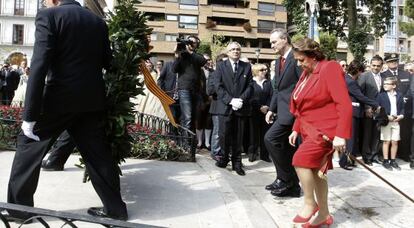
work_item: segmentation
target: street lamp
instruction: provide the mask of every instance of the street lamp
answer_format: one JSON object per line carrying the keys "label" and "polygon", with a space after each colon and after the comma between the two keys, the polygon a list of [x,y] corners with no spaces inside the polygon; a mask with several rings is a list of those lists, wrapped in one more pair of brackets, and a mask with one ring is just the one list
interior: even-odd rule
{"label": "street lamp", "polygon": [[256,63],[259,63],[260,49],[261,48],[257,48],[255,51],[256,59],[257,60]]}

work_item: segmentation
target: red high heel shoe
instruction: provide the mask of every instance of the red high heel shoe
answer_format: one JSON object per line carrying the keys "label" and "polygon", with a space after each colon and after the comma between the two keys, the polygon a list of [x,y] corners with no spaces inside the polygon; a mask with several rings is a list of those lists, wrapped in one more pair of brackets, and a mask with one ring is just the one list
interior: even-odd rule
{"label": "red high heel shoe", "polygon": [[294,223],[305,223],[309,221],[312,217],[313,216],[319,211],[319,208],[320,207],[316,206],[313,211],[311,215],[308,217],[306,217],[306,218],[299,215],[296,215],[293,220]]}
{"label": "red high heel shoe", "polygon": [[329,228],[333,223],[333,218],[330,214],[327,219],[321,223],[317,224],[318,225],[313,225],[308,222],[302,225],[302,228],[321,228],[321,227],[326,225]]}

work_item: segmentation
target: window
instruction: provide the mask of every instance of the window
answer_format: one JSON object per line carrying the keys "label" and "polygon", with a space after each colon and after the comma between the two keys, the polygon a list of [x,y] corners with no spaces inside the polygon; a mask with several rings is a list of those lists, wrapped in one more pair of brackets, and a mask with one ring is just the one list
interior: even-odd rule
{"label": "window", "polygon": [[411,52],[411,41],[407,41],[407,52]]}
{"label": "window", "polygon": [[387,35],[390,36],[395,36],[396,34],[396,22],[391,22],[388,26]]}
{"label": "window", "polygon": [[258,32],[261,33],[269,33],[275,28],[286,28],[286,24],[284,23],[275,22],[271,21],[258,20]]}
{"label": "window", "polygon": [[176,39],[179,37],[177,35],[173,34],[166,34],[165,37],[165,41],[171,41],[176,42]]}
{"label": "window", "polygon": [[380,43],[379,39],[375,39],[375,43],[374,48],[376,52],[379,52],[380,47]]}
{"label": "window", "polygon": [[166,16],[166,20],[169,21],[177,21],[178,20],[178,16],[176,15],[167,14]]}
{"label": "window", "polygon": [[24,0],[15,0],[14,16],[15,15],[24,15],[24,2],[25,4]]}
{"label": "window", "polygon": [[275,4],[269,3],[260,3],[259,1],[258,6],[258,14],[261,15],[267,15],[271,16],[274,15],[275,9]]}
{"label": "window", "polygon": [[286,8],[282,5],[276,5],[275,11],[278,12],[286,12]]}
{"label": "window", "polygon": [[179,28],[197,29],[198,22],[198,18],[197,16],[181,15],[179,17]]}
{"label": "window", "polygon": [[184,9],[197,10],[198,8],[198,0],[179,0],[180,8],[180,9]]}
{"label": "window", "polygon": [[151,41],[156,41],[157,39],[157,33],[153,33],[150,35]]}
{"label": "window", "polygon": [[15,25],[14,23],[13,28],[13,38],[12,42],[13,44],[17,44],[22,45],[23,43],[23,38],[24,26],[22,25]]}

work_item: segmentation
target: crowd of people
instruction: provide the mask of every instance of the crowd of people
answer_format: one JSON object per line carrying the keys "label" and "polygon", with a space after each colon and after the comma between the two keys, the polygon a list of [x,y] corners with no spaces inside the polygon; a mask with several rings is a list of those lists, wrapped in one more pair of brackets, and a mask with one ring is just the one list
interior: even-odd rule
{"label": "crowd of people", "polygon": [[[196,53],[201,40],[194,36],[178,40],[174,60],[165,63],[159,59],[154,66],[148,59],[146,65],[153,78],[166,93],[177,102],[170,107],[176,121],[183,127],[196,132],[198,148],[206,147],[218,168],[225,168],[231,163],[231,169],[241,176],[246,175],[242,162],[242,154],[246,153],[249,163],[259,159],[265,162],[272,162],[275,168],[275,180],[263,187],[276,197],[300,197],[303,190],[304,203],[292,221],[306,227],[319,227],[333,224],[333,218],[329,211],[327,173],[332,168],[334,153],[340,153],[339,166],[351,171],[355,164],[346,154],[361,155],[365,164],[381,163],[387,170],[401,169],[395,159],[399,155],[411,160],[410,167],[414,170],[414,127],[412,123],[414,95],[413,64],[407,64],[407,71],[399,68],[398,54],[390,54],[384,57],[374,56],[366,66],[356,59],[351,62],[327,60],[318,43],[308,38],[300,39],[292,43],[286,29],[274,29],[269,36],[271,46],[278,58],[270,64],[251,63],[241,56],[242,46],[236,42],[230,42],[223,53],[217,56],[214,63],[210,55]],[[36,190],[40,168],[63,171],[63,165],[73,148],[77,146],[83,158],[93,185],[104,206],[88,208],[88,213],[94,216],[128,220],[127,206],[121,198],[119,175],[106,140],[103,126],[105,90],[101,69],[109,67],[111,57],[107,28],[104,22],[72,0],[46,0],[47,10],[39,11],[36,19],[37,23],[35,49],[32,59],[32,75],[27,83],[29,71],[25,63],[12,69],[5,63],[0,73],[2,99],[5,105],[23,105],[21,93],[27,95],[23,117],[22,131],[19,136],[8,187],[8,203],[34,206],[33,195]],[[165,114],[158,99],[144,88],[145,95],[130,99],[135,103],[137,111],[165,118]],[[58,145],[68,153],[57,152],[42,162],[43,158],[60,134]],[[29,218],[30,214],[19,211],[9,210],[7,219],[22,220]],[[63,18],[69,18],[61,30],[54,29],[55,21]],[[61,37],[62,42],[55,42],[55,37]],[[91,56],[103,56],[96,61]],[[86,27],[84,21],[90,21]]]}
{"label": "crowd of people", "polygon": [[24,101],[27,83],[28,78],[30,69],[27,65],[27,62],[24,60],[22,60],[19,65],[10,65],[10,63],[6,62],[1,66],[0,75],[0,91],[1,95],[0,96],[2,105],[10,105],[14,107],[24,107]]}

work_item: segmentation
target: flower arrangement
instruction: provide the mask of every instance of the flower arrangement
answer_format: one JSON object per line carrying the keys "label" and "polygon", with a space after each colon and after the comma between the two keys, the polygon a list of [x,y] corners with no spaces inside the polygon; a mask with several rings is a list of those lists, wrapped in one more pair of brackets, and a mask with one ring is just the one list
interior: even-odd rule
{"label": "flower arrangement", "polygon": [[0,106],[0,148],[8,149],[12,149],[16,147],[16,144],[17,136],[20,130],[22,108],[18,107],[2,106],[4,105]]}
{"label": "flower arrangement", "polygon": [[172,137],[166,132],[164,132],[160,129],[155,129],[143,126],[137,123],[128,127],[128,131],[131,136],[135,139],[132,148],[131,152],[131,156],[135,158],[146,159],[168,160],[173,161],[188,161],[191,159],[190,153],[180,146],[180,143],[177,143],[179,137]]}

